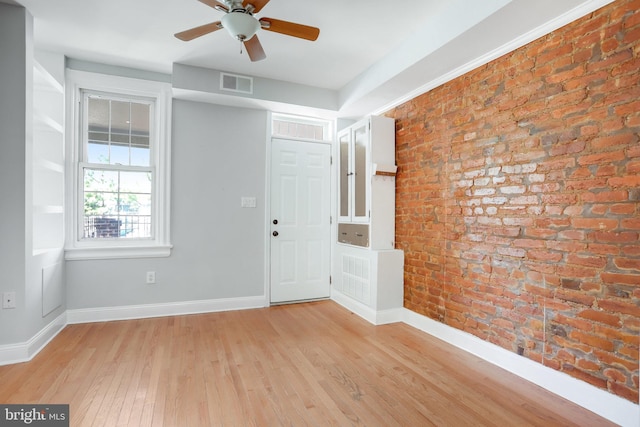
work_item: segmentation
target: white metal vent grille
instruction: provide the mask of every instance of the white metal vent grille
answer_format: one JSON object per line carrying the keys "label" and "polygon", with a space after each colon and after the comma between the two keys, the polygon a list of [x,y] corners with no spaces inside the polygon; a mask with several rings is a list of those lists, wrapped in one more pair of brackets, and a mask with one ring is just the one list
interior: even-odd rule
{"label": "white metal vent grille", "polygon": [[253,93],[253,78],[249,77],[225,73],[221,73],[220,88],[221,90],[251,94]]}
{"label": "white metal vent grille", "polygon": [[370,273],[369,259],[343,254],[342,259],[342,292],[365,304],[370,304],[371,296]]}

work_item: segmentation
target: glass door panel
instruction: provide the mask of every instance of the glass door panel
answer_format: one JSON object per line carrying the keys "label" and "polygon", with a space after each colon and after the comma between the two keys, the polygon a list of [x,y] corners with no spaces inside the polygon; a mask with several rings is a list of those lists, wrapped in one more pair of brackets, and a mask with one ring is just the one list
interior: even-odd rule
{"label": "glass door panel", "polygon": [[367,152],[367,142],[368,138],[367,131],[367,125],[354,129],[354,195],[353,220],[366,220],[367,212],[367,172],[366,168],[367,160],[366,156]]}
{"label": "glass door panel", "polygon": [[349,181],[350,175],[349,171],[350,167],[349,161],[350,157],[350,152],[349,140],[350,134],[347,132],[339,137],[340,156],[339,171],[339,217],[349,218],[350,212],[349,199],[350,201]]}

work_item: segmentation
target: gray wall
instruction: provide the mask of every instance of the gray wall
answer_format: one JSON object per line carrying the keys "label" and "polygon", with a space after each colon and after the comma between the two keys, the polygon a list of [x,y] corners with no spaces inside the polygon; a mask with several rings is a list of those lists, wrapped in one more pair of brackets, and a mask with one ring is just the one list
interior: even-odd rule
{"label": "gray wall", "polygon": [[26,213],[25,175],[26,155],[26,88],[28,56],[27,50],[31,45],[29,30],[31,18],[24,8],[0,3],[0,77],[0,130],[0,205],[1,209],[0,220],[0,295],[7,291],[16,291],[17,301],[22,302],[15,310],[0,310],[0,344],[24,341],[27,337],[24,300],[25,292],[25,262],[26,248],[25,237],[26,225],[25,221]]}
{"label": "gray wall", "polygon": [[[265,176],[267,133],[267,111],[234,108],[179,100],[174,100],[172,123],[171,221],[171,241],[174,247],[169,258],[77,261],[67,262],[67,309],[75,309],[256,296],[264,295],[265,279]],[[242,196],[257,197],[257,208],[241,208],[240,201]],[[156,285],[145,284],[145,273],[152,270],[156,272]]]}

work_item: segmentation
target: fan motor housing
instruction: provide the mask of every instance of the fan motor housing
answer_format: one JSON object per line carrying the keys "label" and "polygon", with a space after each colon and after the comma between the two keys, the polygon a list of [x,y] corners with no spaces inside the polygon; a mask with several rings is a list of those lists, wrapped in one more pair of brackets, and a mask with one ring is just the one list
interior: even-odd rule
{"label": "fan motor housing", "polygon": [[253,37],[260,27],[260,24],[257,19],[250,14],[242,12],[229,12],[222,17],[221,20],[223,26],[231,35],[233,37],[241,41],[247,40]]}

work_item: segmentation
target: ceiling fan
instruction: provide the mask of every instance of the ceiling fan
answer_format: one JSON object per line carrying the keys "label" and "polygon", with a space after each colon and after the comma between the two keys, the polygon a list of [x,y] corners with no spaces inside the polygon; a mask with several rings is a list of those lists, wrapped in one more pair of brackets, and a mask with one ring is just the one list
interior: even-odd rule
{"label": "ceiling fan", "polygon": [[317,39],[320,31],[318,28],[271,18],[256,18],[253,14],[259,12],[270,0],[225,0],[221,2],[214,0],[198,0],[203,3],[225,13],[221,20],[174,34],[179,40],[188,41],[224,28],[228,31],[231,36],[243,43],[252,62],[258,61],[267,58],[256,34],[258,30],[262,29],[312,41]]}

